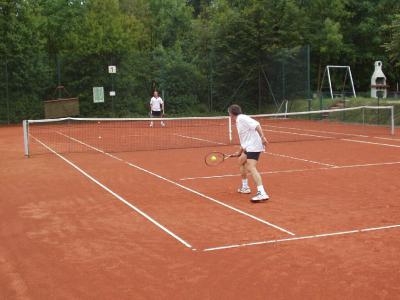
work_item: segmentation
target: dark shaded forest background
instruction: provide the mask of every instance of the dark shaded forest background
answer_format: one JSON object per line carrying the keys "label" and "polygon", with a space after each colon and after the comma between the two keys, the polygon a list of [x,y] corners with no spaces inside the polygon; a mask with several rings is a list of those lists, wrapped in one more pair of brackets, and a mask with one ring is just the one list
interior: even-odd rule
{"label": "dark shaded forest background", "polygon": [[[117,95],[114,99],[115,116],[142,116],[147,114],[147,103],[154,89],[159,90],[166,100],[168,114],[201,115],[212,113],[223,113],[227,105],[233,101],[240,103],[248,112],[267,111],[270,105],[275,106],[285,98],[311,98],[319,88],[326,64],[351,66],[357,91],[368,92],[375,61],[381,60],[392,91],[400,79],[399,67],[400,55],[400,1],[395,0],[129,0],[2,0],[0,4],[0,122],[39,118],[43,118],[43,101],[57,97],[55,90],[59,83],[65,86],[70,96],[79,97],[81,116],[113,116],[109,92],[113,85]],[[106,93],[105,103],[94,104],[92,90],[96,86],[103,86]],[[108,72],[108,65],[117,65],[117,72],[112,79]],[[299,90],[297,96],[289,95],[291,90]],[[282,80],[273,80],[281,75]],[[275,100],[271,94],[271,89],[275,94]]]}

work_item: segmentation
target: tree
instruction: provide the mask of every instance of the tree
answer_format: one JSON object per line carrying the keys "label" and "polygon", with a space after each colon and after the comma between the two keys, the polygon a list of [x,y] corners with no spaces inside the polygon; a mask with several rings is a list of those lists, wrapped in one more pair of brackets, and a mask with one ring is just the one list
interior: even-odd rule
{"label": "tree", "polygon": [[323,72],[325,65],[330,64],[340,63],[340,58],[344,51],[345,45],[343,39],[343,30],[341,23],[348,19],[349,15],[345,5],[345,0],[314,0],[312,1],[303,1],[301,8],[307,16],[306,23],[305,39],[307,44],[311,46],[312,59],[314,78],[316,78],[316,89],[320,88]]}
{"label": "tree", "polygon": [[347,29],[343,33],[346,46],[346,51],[344,58],[348,63],[354,65],[354,73],[358,75],[356,79],[358,88],[362,90],[369,89],[370,81],[370,77],[373,71],[374,62],[377,60],[383,61],[385,72],[390,82],[393,81],[395,72],[389,59],[382,46],[390,41],[391,37],[389,26],[395,18],[395,13],[400,14],[400,2],[396,0],[367,0],[361,1],[353,0],[349,0],[346,5],[348,11],[350,12],[351,16],[342,26]]}
{"label": "tree", "polygon": [[395,15],[393,20],[391,24],[387,27],[390,31],[390,35],[391,37],[389,42],[385,43],[384,47],[389,55],[390,61],[394,63],[396,67],[400,67],[400,14],[396,14],[398,15]]}
{"label": "tree", "polygon": [[0,90],[8,89],[9,93],[11,121],[17,121],[27,118],[42,117],[41,101],[44,96],[43,92],[46,88],[49,82],[49,77],[44,48],[45,42],[40,33],[40,27],[41,23],[40,12],[41,8],[37,3],[20,0],[21,1],[9,1],[0,5],[0,31],[1,35],[0,46],[1,67],[3,71],[7,70],[7,74],[2,75],[8,77],[8,87],[5,87],[5,80],[0,81]]}
{"label": "tree", "polygon": [[249,1],[227,1],[222,0],[214,2],[211,8],[211,30],[213,34],[212,39],[214,80],[216,89],[215,97],[220,104],[219,108],[224,108],[232,100],[248,105],[249,109],[255,109],[259,104],[255,99],[259,99],[259,79],[262,65],[269,63],[268,57],[286,47],[292,47],[303,43],[304,15],[294,1],[287,0]]}

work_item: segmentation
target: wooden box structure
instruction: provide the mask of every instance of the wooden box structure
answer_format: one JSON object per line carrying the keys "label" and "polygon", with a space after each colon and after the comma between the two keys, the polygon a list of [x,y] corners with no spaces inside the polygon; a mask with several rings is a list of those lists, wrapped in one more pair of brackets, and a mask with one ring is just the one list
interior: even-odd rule
{"label": "wooden box structure", "polygon": [[68,117],[77,116],[80,114],[79,105],[79,99],[77,98],[59,98],[61,99],[50,100],[44,101],[44,105],[45,117],[46,119]]}

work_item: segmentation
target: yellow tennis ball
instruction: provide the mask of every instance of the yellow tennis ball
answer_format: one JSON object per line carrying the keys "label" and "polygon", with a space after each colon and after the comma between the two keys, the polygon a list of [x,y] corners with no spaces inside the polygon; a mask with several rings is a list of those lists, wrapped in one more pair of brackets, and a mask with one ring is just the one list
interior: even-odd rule
{"label": "yellow tennis ball", "polygon": [[211,158],[211,161],[213,161],[217,160],[217,157],[215,156],[211,156],[210,160]]}

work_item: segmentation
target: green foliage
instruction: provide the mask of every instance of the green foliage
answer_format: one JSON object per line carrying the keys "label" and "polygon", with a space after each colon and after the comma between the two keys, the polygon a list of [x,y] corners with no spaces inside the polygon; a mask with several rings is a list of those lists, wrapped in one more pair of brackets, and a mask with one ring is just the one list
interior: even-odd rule
{"label": "green foliage", "polygon": [[1,60],[0,65],[1,71],[0,92],[1,98],[0,105],[0,111],[3,119],[8,89],[8,98],[10,113],[9,117],[12,122],[18,121],[24,118],[42,117],[41,103],[40,99],[43,95],[43,91],[47,88],[49,80],[49,69],[46,63],[45,43],[40,34],[41,18],[36,15],[41,9],[34,3],[29,3],[22,1],[8,1],[1,5],[0,16],[1,14],[0,31],[1,38],[0,43],[0,56]]}
{"label": "green foliage", "polygon": [[385,44],[385,48],[389,54],[390,60],[395,63],[397,67],[400,67],[400,14],[396,14],[398,15],[395,15],[393,20],[391,24],[386,27],[390,30],[391,36],[391,37],[390,41]]}
{"label": "green foliage", "polygon": [[[154,88],[164,92],[167,112],[171,114],[195,114],[213,110],[224,112],[226,105],[233,101],[240,103],[248,111],[255,111],[260,108],[260,95],[265,107],[274,105],[264,82],[261,88],[257,85],[262,77],[260,66],[268,70],[274,93],[282,99],[289,88],[306,89],[295,84],[296,77],[304,81],[306,65],[300,63],[298,68],[288,65],[288,61],[295,62],[290,53],[306,45],[310,45],[312,90],[318,89],[325,64],[351,65],[357,90],[368,90],[370,78],[375,60],[383,60],[385,73],[393,87],[400,78],[400,2],[396,0],[233,0],[190,0],[186,1],[168,0],[9,0],[0,2],[0,123],[10,118],[13,123],[26,118],[43,118],[43,100],[55,97],[54,90],[58,84],[57,64],[60,66],[61,84],[66,87],[70,95],[80,97],[81,116],[118,116],[147,115],[148,103]],[[92,91],[93,86],[104,86],[107,101],[103,104],[93,104]],[[273,78],[283,76],[283,72],[291,72],[292,81],[282,84]],[[111,76],[107,71],[108,65],[117,65],[117,74]],[[117,92],[112,106],[111,89]],[[10,113],[7,117],[7,101]]]}

